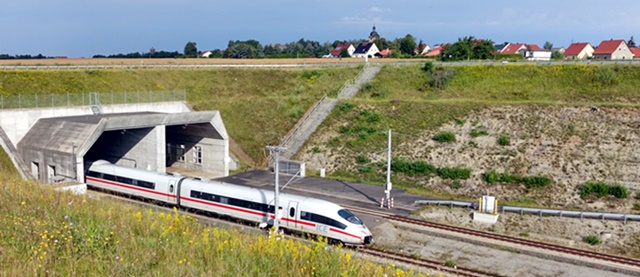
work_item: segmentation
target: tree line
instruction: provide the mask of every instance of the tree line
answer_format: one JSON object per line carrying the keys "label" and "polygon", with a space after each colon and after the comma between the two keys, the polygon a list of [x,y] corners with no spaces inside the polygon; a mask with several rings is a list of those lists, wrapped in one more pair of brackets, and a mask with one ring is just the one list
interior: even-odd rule
{"label": "tree line", "polygon": [[[328,55],[338,44],[351,44],[355,47],[366,41],[362,39],[342,40],[336,40],[331,43],[327,42],[322,43],[302,38],[300,40],[282,44],[278,43],[266,45],[262,45],[259,41],[252,39],[243,41],[237,40],[229,40],[226,49],[216,49],[208,51],[198,51],[196,42],[187,42],[182,53],[175,51],[156,51],[153,47],[147,52],[136,52],[121,54],[104,55],[100,54],[94,55],[93,58],[133,58],[137,59],[148,58],[199,58],[203,52],[210,52],[207,58],[223,58],[246,59],[269,58],[318,58]],[[477,39],[471,35],[466,37],[459,38],[457,42],[443,45],[440,55],[434,58],[444,61],[479,60],[496,58],[496,48],[493,41],[488,39]],[[379,50],[387,49],[391,50],[390,58],[410,58],[420,56],[417,49],[423,50],[424,44],[421,39],[418,43],[412,35],[408,34],[404,37],[391,40],[381,37],[374,41]],[[54,58],[44,56],[40,54],[35,56],[27,55],[16,55],[0,54],[0,59],[37,59]],[[543,48],[551,50],[552,46],[551,42],[546,42]],[[561,53],[553,53],[552,58],[563,58]],[[348,57],[346,49],[339,56]],[[635,46],[632,36],[628,44]]]}

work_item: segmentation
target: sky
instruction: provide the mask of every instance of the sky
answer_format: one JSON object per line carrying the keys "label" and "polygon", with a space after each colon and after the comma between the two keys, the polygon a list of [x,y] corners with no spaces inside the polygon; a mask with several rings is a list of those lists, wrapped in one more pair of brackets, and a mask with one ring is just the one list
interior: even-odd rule
{"label": "sky", "polygon": [[409,34],[429,45],[452,42],[466,36],[492,40],[496,43],[508,42],[533,43],[543,46],[548,40],[555,47],[567,47],[573,42],[589,42],[596,47],[603,39],[628,39],[640,31],[640,0],[617,0],[614,5],[605,5],[602,0],[547,0],[525,1],[501,0],[459,0],[451,1],[417,0],[369,1],[353,0],[344,2],[308,0],[304,1],[284,0],[260,1],[254,0],[234,1],[198,0],[111,0],[107,1],[85,0],[20,0],[3,2],[0,6],[0,54],[16,55],[20,54],[77,57],[90,57],[97,54],[106,55],[122,53],[147,52],[151,49],[183,52],[186,42],[196,42],[198,50],[226,49],[229,41],[254,39],[264,44],[295,42],[302,38],[323,43],[337,40],[366,39],[374,26],[381,37],[392,40]]}

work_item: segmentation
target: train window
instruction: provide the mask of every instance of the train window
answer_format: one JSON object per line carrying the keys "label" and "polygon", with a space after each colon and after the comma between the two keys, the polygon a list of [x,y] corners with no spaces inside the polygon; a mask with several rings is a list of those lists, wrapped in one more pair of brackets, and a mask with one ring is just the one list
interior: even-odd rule
{"label": "train window", "polygon": [[226,197],[220,197],[220,201],[219,202],[224,204],[228,204],[228,198]]}
{"label": "train window", "polygon": [[111,181],[116,181],[116,179],[114,175],[108,174],[103,174],[103,179],[105,179]]}
{"label": "train window", "polygon": [[300,214],[300,219],[309,220],[310,222],[311,218],[310,213],[304,212],[306,211],[301,211]]}
{"label": "train window", "polygon": [[129,184],[133,184],[133,182],[131,178],[117,176],[117,181],[121,183]]}
{"label": "train window", "polygon": [[89,171],[87,175],[91,177],[95,177],[98,178],[103,179],[103,174],[99,172],[91,171]]}
{"label": "train window", "polygon": [[191,197],[194,198],[201,198],[201,192],[193,190],[192,190],[190,194]]}
{"label": "train window", "polygon": [[295,218],[295,208],[291,207],[290,210],[289,215],[291,218]]}
{"label": "train window", "polygon": [[345,230],[347,226],[344,224],[331,218],[330,218],[320,215],[312,213],[301,211],[301,217],[299,218],[331,226]]}
{"label": "train window", "polygon": [[338,211],[338,215],[348,221],[354,224],[361,225],[363,224],[361,220],[359,218],[349,211],[345,209],[343,209]]}

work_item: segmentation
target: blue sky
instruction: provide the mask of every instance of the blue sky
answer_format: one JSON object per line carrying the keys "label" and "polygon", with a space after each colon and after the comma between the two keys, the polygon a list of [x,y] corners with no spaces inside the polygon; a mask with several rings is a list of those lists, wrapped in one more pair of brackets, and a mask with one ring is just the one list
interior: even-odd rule
{"label": "blue sky", "polygon": [[620,0],[609,6],[601,0],[555,0],[518,1],[504,0],[409,1],[405,0],[367,1],[354,0],[345,2],[308,0],[304,1],[282,0],[263,1],[159,0],[114,0],[106,1],[84,0],[22,0],[6,1],[0,5],[0,54],[42,54],[48,56],[90,57],[96,54],[147,52],[151,49],[182,52],[186,42],[195,41],[199,50],[226,48],[228,41],[254,39],[264,44],[296,41],[302,38],[321,42],[338,40],[366,38],[374,24],[381,36],[390,40],[410,34],[430,45],[447,42],[455,42],[458,38],[466,36],[489,39],[495,42],[516,42],[535,43],[541,46],[548,40],[556,46],[567,47],[571,42],[586,41],[596,45],[606,39],[628,39],[640,30],[640,0]]}

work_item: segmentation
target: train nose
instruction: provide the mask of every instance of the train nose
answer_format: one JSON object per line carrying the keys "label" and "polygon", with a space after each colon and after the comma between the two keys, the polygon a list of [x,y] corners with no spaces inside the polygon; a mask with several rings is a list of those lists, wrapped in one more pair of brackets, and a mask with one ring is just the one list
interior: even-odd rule
{"label": "train nose", "polygon": [[367,244],[371,244],[375,241],[374,240],[373,236],[366,236],[364,240],[364,243]]}

